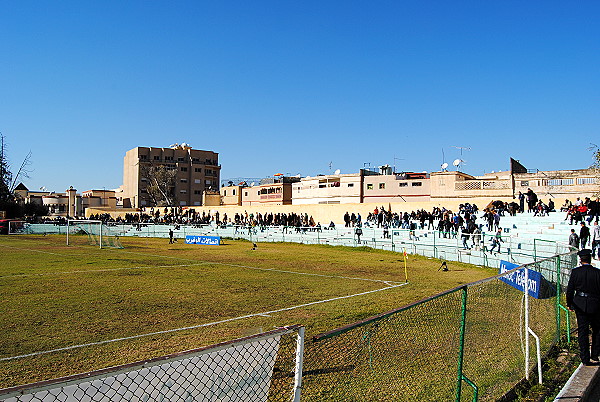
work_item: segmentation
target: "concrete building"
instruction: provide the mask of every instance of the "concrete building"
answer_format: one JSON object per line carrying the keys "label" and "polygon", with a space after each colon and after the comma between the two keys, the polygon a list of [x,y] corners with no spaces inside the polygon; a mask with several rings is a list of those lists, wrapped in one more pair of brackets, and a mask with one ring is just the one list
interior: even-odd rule
{"label": "concrete building", "polygon": [[242,194],[242,205],[246,206],[255,205],[292,205],[292,184],[300,180],[300,178],[292,177],[278,176],[280,177],[268,178],[261,180],[260,184],[256,186],[246,187],[241,190]]}
{"label": "concrete building", "polygon": [[561,203],[566,199],[574,201],[576,197],[592,197],[598,192],[600,181],[590,169],[549,171],[528,170],[517,161],[511,158],[511,167],[508,171],[488,173],[482,176],[473,176],[459,171],[441,172],[432,172],[430,177],[431,183],[431,200],[443,203],[447,200],[458,199],[496,199],[508,201],[517,197],[519,192],[526,193],[530,187],[539,197],[543,197],[547,200],[552,198]]}
{"label": "concrete building", "polygon": [[220,188],[220,205],[242,205],[242,191],[249,186],[245,185],[234,185],[224,186]]}
{"label": "concrete building", "polygon": [[301,178],[299,182],[293,183],[292,188],[292,205],[315,204],[335,204],[358,203],[362,203],[362,188],[363,170],[361,173],[351,174],[343,174],[323,175]]}
{"label": "concrete building", "polygon": [[403,172],[402,173],[382,174],[374,176],[373,175],[365,176],[363,182],[363,203],[386,203],[409,202],[426,202],[430,201],[431,190],[429,174],[425,173]]}
{"label": "concrete building", "polygon": [[80,194],[72,186],[63,193],[59,193],[44,191],[30,191],[21,183],[15,190],[18,201],[24,203],[31,203],[48,207],[48,216],[55,217],[84,217],[86,209],[91,208],[103,209],[111,212],[117,208],[117,199],[115,190],[91,190],[85,191]]}
{"label": "concrete building", "polygon": [[202,206],[203,194],[205,190],[218,191],[220,180],[220,171],[221,167],[218,162],[218,153],[210,151],[192,149],[188,144],[174,145],[168,148],[140,147],[129,150],[124,157],[123,208],[136,208],[148,206],[155,206],[148,193],[147,188],[150,178],[144,177],[143,172],[144,167],[155,166],[164,166],[177,172],[175,182],[169,190],[178,206]]}

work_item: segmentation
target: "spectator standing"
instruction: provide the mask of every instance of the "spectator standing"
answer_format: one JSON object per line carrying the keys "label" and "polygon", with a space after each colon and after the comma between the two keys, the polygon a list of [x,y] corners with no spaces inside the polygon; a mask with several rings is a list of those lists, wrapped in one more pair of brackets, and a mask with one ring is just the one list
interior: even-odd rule
{"label": "spectator standing", "polygon": [[357,238],[357,244],[361,244],[361,242],[360,238],[363,233],[362,229],[360,225],[358,225],[355,230],[355,234]]}
{"label": "spectator standing", "polygon": [[501,247],[500,243],[503,242],[502,237],[502,229],[498,227],[497,232],[492,238],[492,246],[490,250],[490,252],[493,252],[497,245],[498,249],[497,252],[500,253],[501,253],[500,247]]}
{"label": "spectator standing", "polygon": [[581,222],[581,227],[579,236],[581,244],[581,249],[585,249],[588,243],[590,236],[590,232],[589,227],[586,226],[584,221]]}
{"label": "spectator standing", "polygon": [[[568,308],[575,312],[577,318],[578,338],[581,362],[585,365],[591,365],[593,360],[597,365],[600,352],[600,270],[591,265],[591,250],[584,249],[578,252],[581,265],[572,270],[568,284],[566,294],[566,300]],[[590,326],[592,330],[592,347],[590,353],[589,335],[590,337]]]}
{"label": "spectator standing", "polygon": [[594,220],[594,225],[592,231],[592,256],[597,259],[600,260],[600,227],[598,224],[598,220],[596,220],[595,222]]}
{"label": "spectator standing", "polygon": [[578,249],[579,247],[579,237],[575,231],[575,229],[571,229],[571,234],[570,234],[568,242],[571,247]]}
{"label": "spectator standing", "polygon": [[523,213],[524,212],[525,196],[522,192],[519,192],[518,198],[519,202],[519,212]]}

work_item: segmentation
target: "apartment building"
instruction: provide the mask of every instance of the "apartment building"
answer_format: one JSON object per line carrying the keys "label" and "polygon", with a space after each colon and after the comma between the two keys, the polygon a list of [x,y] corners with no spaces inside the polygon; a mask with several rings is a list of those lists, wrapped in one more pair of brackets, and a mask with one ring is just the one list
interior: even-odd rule
{"label": "apartment building", "polygon": [[281,177],[268,178],[261,180],[259,185],[248,187],[241,188],[242,198],[242,205],[292,205],[292,184],[300,180],[300,178],[279,176]]}
{"label": "apartment building", "polygon": [[136,208],[155,205],[148,193],[147,188],[150,179],[144,176],[144,167],[155,166],[163,166],[176,171],[175,180],[169,190],[175,201],[175,205],[182,206],[202,206],[203,194],[205,190],[218,191],[219,187],[221,167],[218,162],[218,153],[211,151],[193,149],[186,143],[172,145],[168,148],[146,147],[137,147],[128,151],[124,158],[123,199],[123,208]]}
{"label": "apartment building", "polygon": [[431,195],[430,179],[428,173],[417,173],[413,172],[391,173],[384,174],[365,176],[363,180],[363,203],[383,203],[406,202],[426,202],[430,201]]}
{"label": "apartment building", "polygon": [[292,205],[315,204],[331,204],[362,203],[362,182],[363,172],[354,174],[343,174],[321,175],[313,177],[305,177],[300,179],[300,181],[292,185]]}

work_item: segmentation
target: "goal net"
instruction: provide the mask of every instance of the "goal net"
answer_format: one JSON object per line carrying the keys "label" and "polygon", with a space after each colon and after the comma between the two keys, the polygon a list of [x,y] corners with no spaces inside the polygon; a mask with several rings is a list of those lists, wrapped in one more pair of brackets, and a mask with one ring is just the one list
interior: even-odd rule
{"label": "goal net", "polygon": [[123,247],[118,236],[111,233],[105,226],[102,221],[96,220],[67,220],[67,245],[69,245],[69,236],[87,236],[90,245],[98,246],[101,248],[123,248]]}
{"label": "goal net", "polygon": [[8,234],[14,235],[15,234],[25,234],[29,233],[28,228],[30,226],[28,222],[16,220],[12,220],[8,222]]}

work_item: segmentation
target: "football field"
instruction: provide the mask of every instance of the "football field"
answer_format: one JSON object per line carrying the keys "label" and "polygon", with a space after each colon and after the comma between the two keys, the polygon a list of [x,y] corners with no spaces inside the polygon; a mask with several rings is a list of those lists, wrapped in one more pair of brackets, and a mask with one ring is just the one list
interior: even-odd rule
{"label": "football field", "polygon": [[208,345],[292,324],[301,324],[307,327],[307,337],[398,307],[448,289],[492,275],[492,270],[458,263],[450,263],[448,272],[439,271],[440,261],[411,255],[406,261],[401,253],[360,248],[321,246],[284,243],[260,243],[256,251],[247,241],[229,241],[219,246],[188,245],[181,242],[169,245],[166,239],[122,238],[124,249],[101,249],[87,245],[87,236],[72,236],[68,247],[64,236],[0,236],[1,267],[0,272],[0,388],[113,366]]}

